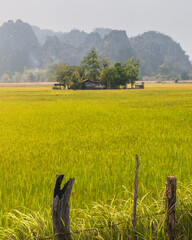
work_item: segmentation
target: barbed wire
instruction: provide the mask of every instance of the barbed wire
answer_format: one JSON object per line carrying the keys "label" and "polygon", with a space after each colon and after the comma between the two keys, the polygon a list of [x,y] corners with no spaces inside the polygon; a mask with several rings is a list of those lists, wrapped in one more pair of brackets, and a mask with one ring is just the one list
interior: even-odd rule
{"label": "barbed wire", "polygon": [[[108,228],[112,228],[112,227],[124,224],[128,224],[130,222],[128,221],[124,221],[120,222],[111,224],[109,223],[108,225],[104,225],[93,228],[83,229],[81,230],[68,233],[56,233],[55,236],[58,235],[69,236],[77,234],[83,234],[85,232],[97,231],[101,229]],[[156,213],[151,215],[143,216],[138,216],[137,219],[149,218],[156,215],[162,215],[166,213],[164,212],[159,212],[161,213]],[[46,240],[54,238],[52,237],[49,237],[45,238],[40,238],[37,240]],[[128,226],[125,228],[133,232],[137,232],[132,228],[128,228]]]}
{"label": "barbed wire", "polygon": [[[131,223],[127,220],[128,221],[124,221],[116,223],[105,225],[100,226],[93,228],[84,229],[77,231],[72,231],[69,233],[56,233],[55,236],[58,235],[69,236],[77,234],[84,234],[84,232],[98,231],[98,230],[106,228],[112,228],[112,227],[124,224],[128,224]],[[165,211],[152,214],[143,216],[137,216],[137,219],[143,219],[150,218],[156,216],[164,215],[166,216],[171,214],[172,210],[172,208],[168,210],[170,211],[165,212]],[[188,215],[191,215],[192,213],[192,211],[183,211],[178,209],[177,212],[184,213],[188,213]],[[36,239],[41,240],[48,240],[53,239],[53,235],[52,237],[38,238]],[[126,230],[127,229],[132,232],[134,232],[138,234],[137,231],[132,228],[128,228],[128,226],[126,226]]]}

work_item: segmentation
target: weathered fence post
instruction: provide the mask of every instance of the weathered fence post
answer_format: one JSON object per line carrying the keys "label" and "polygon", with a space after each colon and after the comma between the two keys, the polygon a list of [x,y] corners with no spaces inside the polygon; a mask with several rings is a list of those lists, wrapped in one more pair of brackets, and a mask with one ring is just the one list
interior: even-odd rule
{"label": "weathered fence post", "polygon": [[[138,190],[138,171],[140,163],[139,162],[139,158],[137,154],[135,157],[135,174],[134,189],[134,194],[133,209],[132,222],[133,228],[135,231],[136,223],[136,214],[137,206]],[[136,239],[136,235],[135,233],[135,237]]]}
{"label": "weathered fence post", "polygon": [[176,226],[175,219],[175,213],[176,195],[176,178],[173,176],[169,176],[167,177],[166,188],[166,204],[165,208],[166,212],[166,225],[165,227],[167,235],[169,240],[174,240],[176,236],[175,229],[175,224]]}
{"label": "weathered fence post", "polygon": [[70,234],[69,215],[69,206],[68,204],[73,184],[75,179],[71,179],[71,177],[67,183],[66,182],[63,188],[61,190],[61,185],[64,175],[56,175],[56,180],[53,194],[52,205],[52,217],[54,234],[57,240],[70,240],[71,238]]}

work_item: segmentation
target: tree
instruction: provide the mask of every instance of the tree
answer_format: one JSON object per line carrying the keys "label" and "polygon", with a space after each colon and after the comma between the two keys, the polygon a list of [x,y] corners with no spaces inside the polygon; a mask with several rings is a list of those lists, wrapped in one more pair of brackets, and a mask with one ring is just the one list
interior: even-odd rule
{"label": "tree", "polygon": [[52,73],[52,79],[53,77],[55,81],[59,82],[59,83],[64,85],[64,87],[68,88],[72,87],[74,89],[78,88],[80,77],[79,71],[79,67],[75,66],[70,66],[66,64],[57,64],[59,65],[55,65],[50,71],[51,75]]}
{"label": "tree", "polygon": [[78,89],[79,87],[79,81],[81,80],[81,76],[80,74],[81,70],[79,66],[74,66],[73,68],[73,72],[71,78],[71,84],[72,82],[71,87],[73,89]]}
{"label": "tree", "polygon": [[81,79],[82,81],[85,76],[85,66],[78,66],[78,72],[80,77],[80,81]]}
{"label": "tree", "polygon": [[12,81],[16,83],[16,82],[20,82],[21,80],[21,74],[19,72],[15,72],[13,76],[12,77]]}
{"label": "tree", "polygon": [[162,75],[167,75],[171,73],[171,70],[169,65],[168,65],[164,62],[163,64],[159,66],[159,73]]}
{"label": "tree", "polygon": [[5,83],[10,82],[11,82],[11,77],[6,73],[4,73],[1,78],[1,82]]}
{"label": "tree", "polygon": [[133,88],[133,86],[135,82],[135,81],[139,80],[139,59],[136,60],[136,62],[134,57],[132,58],[131,59],[126,61],[124,65],[124,66],[126,70],[126,83],[131,83],[131,87]]}
{"label": "tree", "polygon": [[101,71],[103,68],[110,67],[110,62],[108,58],[105,57],[101,59],[100,61],[101,67]]}
{"label": "tree", "polygon": [[59,65],[55,65],[50,71],[50,72],[53,76],[55,80],[61,84],[64,84],[65,87],[68,87],[70,85],[72,73],[73,73],[72,69],[69,65],[65,64],[57,64]]}
{"label": "tree", "polygon": [[29,83],[30,82],[34,82],[35,80],[35,74],[32,72],[28,72]]}
{"label": "tree", "polygon": [[117,72],[115,68],[113,67],[105,67],[107,68],[103,68],[101,73],[99,79],[101,83],[106,85],[107,89],[110,89],[115,87],[116,85],[115,81],[117,77]]}
{"label": "tree", "polygon": [[116,71],[115,83],[116,87],[115,88],[121,85],[125,85],[127,81],[127,74],[125,66],[122,65],[121,62],[117,62],[114,64],[114,68]]}
{"label": "tree", "polygon": [[81,62],[81,64],[84,68],[85,72],[83,73],[85,74],[84,77],[85,77],[92,80],[98,80],[98,78],[100,74],[100,68],[99,57],[95,49],[96,48],[92,48],[90,52],[89,52],[87,56],[85,56]]}
{"label": "tree", "polygon": [[181,77],[182,80],[189,80],[190,78],[189,74],[186,72],[182,72]]}
{"label": "tree", "polygon": [[121,64],[121,62],[117,62],[112,66],[114,67],[107,67],[102,69],[102,72],[99,79],[101,82],[102,83],[106,85],[108,89],[111,88],[116,88],[121,85],[124,85],[131,82],[132,88],[135,81],[139,79],[138,75],[139,73],[139,61],[137,58],[136,62],[134,58],[129,59],[131,60],[126,61],[124,65]]}

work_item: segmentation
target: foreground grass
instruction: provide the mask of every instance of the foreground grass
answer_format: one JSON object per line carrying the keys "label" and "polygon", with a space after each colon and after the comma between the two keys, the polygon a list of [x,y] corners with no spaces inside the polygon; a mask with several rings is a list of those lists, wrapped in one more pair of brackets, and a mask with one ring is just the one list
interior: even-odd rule
{"label": "foreground grass", "polygon": [[[133,195],[125,190],[127,196],[126,200],[114,198],[105,203],[101,202],[102,201],[92,203],[91,206],[86,206],[82,209],[71,209],[70,213],[71,225],[71,235],[72,239],[120,239],[133,239],[134,233],[131,222],[132,217]],[[54,239],[51,220],[51,208],[43,214],[39,212],[28,211],[28,214],[24,214],[14,209],[11,213],[5,214],[0,218],[3,226],[0,230],[0,239],[13,239],[18,240],[31,239]],[[136,227],[137,239],[167,239],[165,231],[165,226],[166,216],[164,207],[165,205],[165,199],[164,194],[159,200],[151,199],[150,194],[145,196],[138,201],[137,216],[137,223]],[[176,239],[192,239],[192,185],[185,187],[179,183],[178,196],[176,208]]]}
{"label": "foreground grass", "polygon": [[[100,223],[93,219],[99,208],[93,207],[92,203],[99,204],[109,211],[108,205],[115,207],[119,198],[122,206],[126,209],[132,206],[126,207],[123,199],[130,199],[126,192],[133,192],[134,166],[134,158],[135,154],[139,155],[141,163],[139,171],[139,201],[143,203],[142,197],[146,195],[144,207],[151,209],[154,202],[162,201],[162,192],[160,192],[168,175],[175,175],[184,186],[189,186],[191,182],[192,151],[191,147],[192,139],[191,132],[192,112],[191,108],[192,96],[192,85],[152,85],[143,90],[85,91],[53,91],[47,88],[0,88],[0,95],[0,170],[0,179],[1,183],[0,192],[0,203],[2,215],[2,232],[11,229],[15,232],[14,227],[10,227],[14,217],[22,225],[23,218],[29,216],[29,222],[35,219],[36,223],[43,221],[42,228],[30,227],[28,233],[32,238],[36,236],[36,232],[47,236],[51,235],[50,216],[49,212],[56,173],[65,173],[65,181],[70,177],[76,178],[71,197],[71,216],[80,215],[80,220],[72,222],[72,229],[76,231],[95,226]],[[13,219],[6,222],[4,218],[11,219],[11,214],[6,215],[7,211],[12,213]],[[162,218],[157,223],[159,229]],[[124,219],[129,219],[130,215],[126,215]],[[188,199],[190,195],[181,197]],[[147,220],[144,233],[148,226]],[[33,234],[30,229],[35,229]],[[87,217],[82,213],[86,212]],[[12,210],[17,209],[17,213]],[[139,222],[137,226],[142,226]],[[106,223],[106,220],[100,224]]]}

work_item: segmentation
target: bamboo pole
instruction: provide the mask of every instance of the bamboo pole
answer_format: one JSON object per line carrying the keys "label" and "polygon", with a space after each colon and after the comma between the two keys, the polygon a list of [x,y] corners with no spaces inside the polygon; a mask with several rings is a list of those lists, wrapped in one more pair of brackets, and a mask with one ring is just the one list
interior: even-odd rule
{"label": "bamboo pole", "polygon": [[136,224],[136,214],[137,206],[138,190],[138,172],[140,163],[139,162],[139,158],[137,154],[135,157],[135,174],[134,189],[134,196],[133,207],[132,222],[133,229],[135,230]]}

